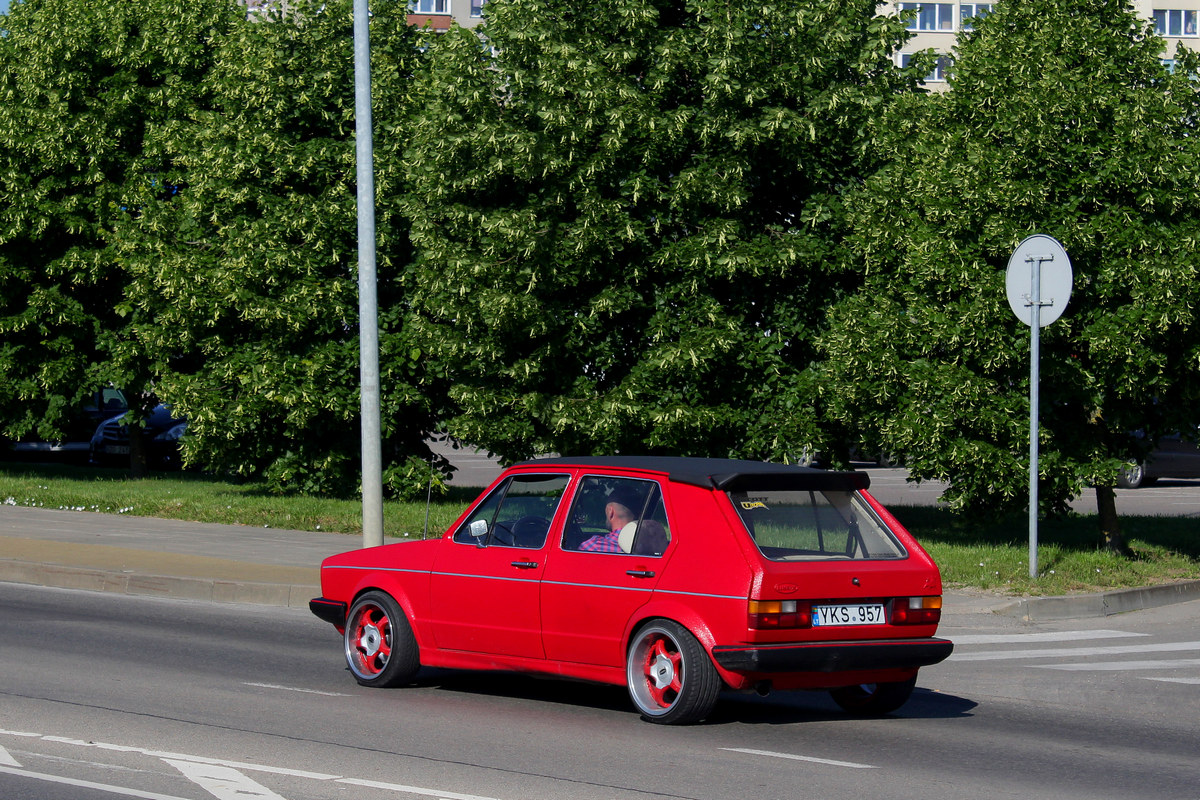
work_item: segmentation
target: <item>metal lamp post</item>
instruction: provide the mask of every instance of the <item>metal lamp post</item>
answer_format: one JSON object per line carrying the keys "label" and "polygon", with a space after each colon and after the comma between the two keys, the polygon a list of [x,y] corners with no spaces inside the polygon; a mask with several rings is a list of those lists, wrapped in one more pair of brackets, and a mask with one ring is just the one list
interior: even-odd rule
{"label": "metal lamp post", "polygon": [[357,189],[361,427],[362,459],[363,547],[371,547],[383,544],[383,523],[380,389],[376,271],[375,193],[373,170],[373,143],[368,0],[353,0]]}

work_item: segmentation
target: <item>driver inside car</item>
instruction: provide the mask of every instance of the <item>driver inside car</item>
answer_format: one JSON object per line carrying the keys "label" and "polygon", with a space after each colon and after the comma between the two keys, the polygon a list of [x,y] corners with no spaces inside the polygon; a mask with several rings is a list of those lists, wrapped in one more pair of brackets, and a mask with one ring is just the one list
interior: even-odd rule
{"label": "driver inside car", "polygon": [[626,552],[621,546],[619,539],[621,531],[626,525],[636,522],[636,514],[630,509],[639,508],[642,504],[635,491],[630,488],[619,486],[609,494],[605,507],[605,517],[609,533],[596,535],[580,543],[579,549],[585,551],[611,553],[622,553]]}

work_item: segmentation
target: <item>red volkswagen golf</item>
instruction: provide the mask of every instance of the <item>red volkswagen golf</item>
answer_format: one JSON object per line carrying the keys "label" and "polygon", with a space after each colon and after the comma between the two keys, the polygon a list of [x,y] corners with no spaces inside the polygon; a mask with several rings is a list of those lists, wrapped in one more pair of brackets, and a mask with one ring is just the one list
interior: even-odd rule
{"label": "red volkswagen golf", "polygon": [[934,637],[942,610],[939,569],[909,533],[867,492],[868,476],[759,462],[715,459],[616,456],[533,460],[508,468],[440,538],[346,552],[324,560],[321,571],[322,597],[311,600],[310,609],[342,632],[347,663],[360,685],[397,686],[411,681],[421,666],[533,672],[627,686],[637,710],[650,722],[683,724],[702,720],[713,709],[721,690],[827,690],[846,711],[885,714],[907,702],[919,669],[948,657],[953,643]]}

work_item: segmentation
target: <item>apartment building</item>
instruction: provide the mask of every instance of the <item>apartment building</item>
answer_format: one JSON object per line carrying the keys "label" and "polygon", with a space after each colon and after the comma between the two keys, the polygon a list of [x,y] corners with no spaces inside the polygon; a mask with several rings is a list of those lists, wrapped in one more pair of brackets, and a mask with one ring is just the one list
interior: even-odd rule
{"label": "apartment building", "polygon": [[[915,34],[898,57],[902,65],[907,64],[913,53],[926,49],[945,54],[951,53],[959,32],[971,29],[974,20],[989,14],[996,3],[968,3],[896,2],[895,7],[897,11],[915,10],[916,14],[907,27]],[[1157,33],[1166,39],[1166,49],[1162,57],[1169,60],[1180,45],[1194,49],[1200,45],[1200,0],[1136,0],[1132,4],[1136,12],[1149,21],[1153,21]],[[951,63],[949,57],[942,57],[927,79],[928,84],[944,83]]]}
{"label": "apartment building", "polygon": [[[899,63],[906,64],[913,53],[927,49],[946,54],[926,80],[933,84],[944,82],[950,65],[949,57],[959,32],[971,29],[973,20],[989,14],[995,2],[896,2],[891,4],[896,11],[916,11],[908,27],[915,34],[898,56]],[[1200,46],[1200,0],[1133,0],[1134,10],[1148,20],[1153,20],[1157,32],[1168,41],[1164,58],[1169,59],[1180,44],[1190,47]],[[445,31],[455,24],[464,27],[475,27],[482,22],[485,0],[409,0],[408,24]],[[284,3],[286,0],[243,0],[251,13]]]}
{"label": "apartment building", "polygon": [[409,24],[421,27],[429,27],[435,30],[445,30],[456,24],[462,27],[474,27],[481,23],[485,0],[413,0],[409,4],[410,12],[408,16]]}

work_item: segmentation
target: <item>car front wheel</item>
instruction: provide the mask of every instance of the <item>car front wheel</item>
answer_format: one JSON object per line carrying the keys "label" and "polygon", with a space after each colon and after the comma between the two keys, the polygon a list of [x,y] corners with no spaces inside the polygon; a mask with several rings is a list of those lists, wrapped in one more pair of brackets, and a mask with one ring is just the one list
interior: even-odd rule
{"label": "car front wheel", "polygon": [[847,712],[859,715],[882,715],[896,710],[906,703],[915,687],[916,675],[906,681],[855,685],[837,688],[830,691],[831,698]]}
{"label": "car front wheel", "polygon": [[689,724],[705,718],[715,705],[721,686],[721,680],[703,647],[687,629],[671,620],[657,620],[640,629],[633,639],[627,653],[627,683],[632,700],[645,720],[662,724]]}
{"label": "car front wheel", "polygon": [[352,673],[360,685],[373,687],[390,687],[411,681],[419,669],[418,646],[405,614],[393,598],[383,592],[373,591],[362,595],[353,605],[348,616],[344,636],[346,660]]}
{"label": "car front wheel", "polygon": [[1119,488],[1133,489],[1152,484],[1155,479],[1147,477],[1145,473],[1145,465],[1140,463],[1129,466],[1118,475],[1117,484]]}

